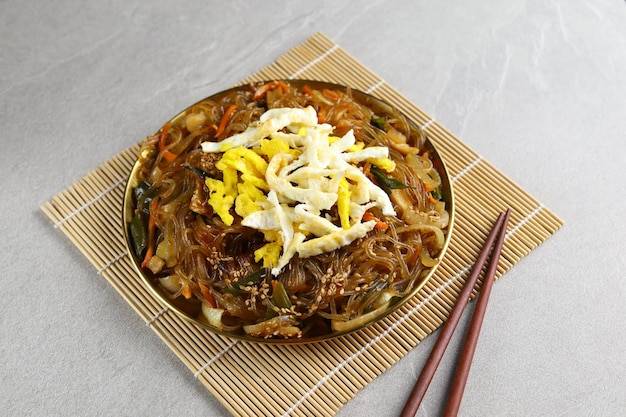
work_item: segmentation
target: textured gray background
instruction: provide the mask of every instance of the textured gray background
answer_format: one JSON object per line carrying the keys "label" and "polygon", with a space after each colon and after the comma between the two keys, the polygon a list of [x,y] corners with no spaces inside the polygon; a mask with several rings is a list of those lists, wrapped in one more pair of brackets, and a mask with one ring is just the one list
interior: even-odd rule
{"label": "textured gray background", "polygon": [[[493,163],[566,221],[566,226],[495,284],[461,411],[465,416],[618,416],[626,409],[625,255],[626,47],[626,2],[617,0],[557,1],[337,1],[247,2],[189,1],[183,2],[119,0],[107,2],[0,0],[0,145],[1,210],[0,410],[8,415],[228,415],[227,411],[194,377],[39,209],[41,204],[110,157],[159,128],[162,122],[189,104],[245,78],[318,31],[323,32]],[[339,416],[397,416],[436,338],[430,337],[340,409]],[[460,343],[454,339],[418,415],[440,415]],[[466,329],[471,307],[462,320]]]}

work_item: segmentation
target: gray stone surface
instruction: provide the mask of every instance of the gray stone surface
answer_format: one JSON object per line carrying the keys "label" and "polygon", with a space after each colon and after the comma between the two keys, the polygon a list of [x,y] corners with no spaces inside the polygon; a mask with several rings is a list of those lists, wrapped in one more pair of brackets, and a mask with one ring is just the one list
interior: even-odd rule
{"label": "gray stone surface", "polygon": [[[348,1],[184,2],[119,0],[106,2],[0,0],[0,175],[2,179],[0,255],[2,260],[0,318],[0,410],[7,415],[142,415],[227,416],[228,412],[194,377],[39,209],[41,204],[110,157],[157,129],[163,121],[190,103],[235,83],[321,30],[495,165],[564,219],[567,225],[495,284],[461,410],[463,416],[619,416],[626,408],[625,258],[626,44],[626,2],[613,0],[563,1]],[[345,405],[338,416],[397,416],[436,338],[432,335]],[[455,338],[417,415],[430,416],[441,414],[460,341]],[[467,327],[469,308],[459,330]]]}

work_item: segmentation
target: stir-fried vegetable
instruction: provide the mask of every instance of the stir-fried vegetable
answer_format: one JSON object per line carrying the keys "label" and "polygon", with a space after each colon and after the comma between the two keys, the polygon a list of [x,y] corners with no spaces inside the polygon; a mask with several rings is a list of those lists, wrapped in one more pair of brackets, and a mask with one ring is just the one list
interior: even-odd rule
{"label": "stir-fried vegetable", "polygon": [[155,242],[154,244],[155,226],[155,213],[158,208],[158,197],[152,200],[150,207],[150,211],[148,225],[148,239],[147,250],[143,261],[141,265],[144,269],[148,265],[154,254],[154,250]]}
{"label": "stir-fried vegetable", "polygon": [[373,174],[377,181],[380,186],[388,193],[393,189],[401,189],[410,188],[409,186],[401,182],[394,178],[389,177],[383,173],[381,169],[374,165],[372,165],[370,169],[371,173]]}
{"label": "stir-fried vegetable", "polygon": [[380,117],[375,115],[372,115],[370,123],[374,126],[380,129],[384,129],[386,123],[386,119],[384,117]]}
{"label": "stir-fried vegetable", "polygon": [[236,295],[243,294],[243,287],[254,285],[265,279],[268,273],[268,270],[264,268],[257,270],[246,277],[240,280],[225,288],[224,287],[224,292],[230,293]]}
{"label": "stir-fried vegetable", "polygon": [[140,214],[136,214],[132,219],[129,226],[130,235],[133,245],[134,252],[140,257],[147,245],[148,236],[147,237],[143,219]]}

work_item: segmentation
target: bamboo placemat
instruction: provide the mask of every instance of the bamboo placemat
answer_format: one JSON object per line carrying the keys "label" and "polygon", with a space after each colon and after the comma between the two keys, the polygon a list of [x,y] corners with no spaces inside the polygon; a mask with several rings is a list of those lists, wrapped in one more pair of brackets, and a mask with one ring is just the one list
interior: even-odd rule
{"label": "bamboo placemat", "polygon": [[124,187],[138,150],[138,144],[123,151],[44,204],[41,208],[93,264],[96,268],[184,363],[201,383],[217,397],[235,416],[259,415],[331,416],[363,387],[401,358],[446,319],[463,284],[488,230],[499,212],[511,207],[513,211],[498,273],[499,277],[561,227],[563,222],[548,209],[425,113],[322,34],[318,33],[245,81],[305,78],[346,84],[392,102],[419,125],[436,145],[449,169],[456,195],[456,221],[450,245],[440,268],[418,295],[389,317],[380,322],[346,337],[314,344],[281,346],[243,342],[215,335],[181,319],[152,296],[132,267],[123,240],[121,210]]}

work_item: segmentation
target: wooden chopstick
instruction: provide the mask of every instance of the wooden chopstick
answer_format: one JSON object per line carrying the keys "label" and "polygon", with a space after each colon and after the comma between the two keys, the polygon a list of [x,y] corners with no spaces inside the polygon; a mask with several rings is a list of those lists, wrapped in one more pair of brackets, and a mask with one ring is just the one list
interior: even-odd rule
{"label": "wooden chopstick", "polygon": [[475,313],[479,310],[478,303],[472,320],[467,341],[463,351],[468,357],[462,356],[460,369],[455,376],[449,402],[446,408],[446,412],[453,413],[445,415],[455,415],[459,408],[471,362],[480,330],[484,314],[502,247],[510,213],[510,209],[505,213],[500,213],[473,267],[469,277],[449,317],[443,327],[439,337],[429,356],[402,412],[400,417],[414,417],[433,377],[459,321],[465,307],[469,301],[471,293],[497,238],[497,242],[483,284],[483,292],[486,288],[486,296],[481,296],[479,301],[483,299],[478,317]]}
{"label": "wooden chopstick", "polygon": [[490,262],[480,292],[463,348],[456,370],[451,390],[449,394],[444,416],[457,416],[476,347],[494,279],[506,232],[506,228],[510,214],[510,210],[507,210],[502,227],[492,253]]}

